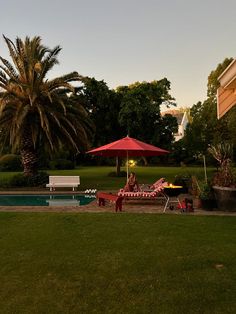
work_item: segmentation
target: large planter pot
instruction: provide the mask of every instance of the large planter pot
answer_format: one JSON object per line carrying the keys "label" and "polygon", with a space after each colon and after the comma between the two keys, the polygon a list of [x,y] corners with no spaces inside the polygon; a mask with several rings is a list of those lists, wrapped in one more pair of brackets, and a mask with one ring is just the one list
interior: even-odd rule
{"label": "large planter pot", "polygon": [[213,186],[214,191],[218,209],[220,210],[227,211],[236,211],[236,188],[224,187],[217,186]]}

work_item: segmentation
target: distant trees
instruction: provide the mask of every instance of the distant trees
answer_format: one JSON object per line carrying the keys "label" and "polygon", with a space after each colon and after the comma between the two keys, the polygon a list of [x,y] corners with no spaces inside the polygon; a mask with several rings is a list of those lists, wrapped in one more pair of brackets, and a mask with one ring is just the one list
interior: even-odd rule
{"label": "distant trees", "polygon": [[127,135],[134,137],[146,142],[169,149],[173,140],[173,134],[177,129],[177,120],[171,116],[162,117],[160,113],[160,105],[164,103],[167,105],[173,105],[174,98],[169,94],[170,87],[170,83],[166,78],[159,81],[147,82],[137,82],[128,86],[121,86],[114,90],[109,89],[107,85],[104,81],[97,81],[95,78],[83,77],[82,80],[83,85],[78,88],[76,93],[79,103],[83,104],[87,111],[96,128],[93,139],[93,147],[97,147],[104,144],[111,142]]}
{"label": "distant trees", "polygon": [[173,139],[173,134],[177,129],[176,119],[171,116],[161,116],[160,109],[161,104],[174,105],[174,99],[170,94],[170,82],[165,78],[157,81],[147,82],[137,82],[128,86],[121,86],[114,90],[109,89],[105,81],[98,81],[94,78],[84,77],[75,72],[49,80],[47,77],[49,72],[58,62],[58,55],[61,50],[60,46],[50,49],[43,45],[40,37],[27,38],[23,40],[18,37],[14,43],[8,38],[4,37],[10,56],[10,61],[0,57],[0,138],[2,149],[7,153],[11,151],[20,153],[22,160],[25,176],[32,176],[38,173],[39,162],[46,165],[48,156],[65,156],[64,151],[73,156],[80,152],[84,152],[91,147],[96,147],[110,142],[125,136],[129,135],[157,146],[170,149]]}
{"label": "distant trees", "polygon": [[236,145],[236,108],[232,108],[222,119],[218,120],[216,112],[216,92],[219,85],[218,78],[232,60],[232,58],[226,58],[208,75],[207,94],[207,99],[203,102],[199,102],[193,105],[187,113],[190,121],[185,132],[185,136],[181,141],[174,143],[173,135],[177,130],[177,119],[170,115],[161,116],[160,109],[161,104],[174,105],[174,99],[170,94],[170,82],[165,78],[157,81],[147,82],[139,82],[126,86],[120,86],[115,90],[110,90],[104,81],[97,81],[96,79],[87,77],[82,79],[83,85],[78,93],[79,100],[89,113],[89,116],[96,126],[96,130],[93,141],[93,148],[110,142],[128,134],[139,139],[172,151],[171,157],[173,162],[179,162],[184,161],[192,163],[197,160],[200,154],[207,154],[208,144],[216,144],[222,141],[228,141]]}
{"label": "distant trees", "polygon": [[232,60],[232,58],[226,58],[222,63],[217,66],[215,70],[212,71],[208,77],[207,92],[207,99],[203,103],[199,102],[197,104],[193,105],[190,111],[192,119],[191,123],[188,126],[182,144],[184,148],[188,150],[189,154],[197,157],[199,153],[203,154],[207,154],[208,145],[212,144],[214,145],[223,142],[227,141],[234,144],[236,148],[236,128],[235,124],[236,118],[236,108],[232,108],[224,117],[219,120],[217,118],[217,107],[216,103],[217,89],[219,86],[218,78],[220,75],[230,63]]}
{"label": "distant trees", "polygon": [[173,132],[176,132],[177,124],[176,119],[172,117],[162,117],[160,113],[160,105],[164,103],[167,105],[173,105],[173,99],[169,93],[170,87],[170,83],[166,78],[159,81],[147,82],[137,82],[128,86],[121,86],[114,90],[110,90],[104,81],[98,81],[94,78],[82,77],[83,86],[78,89],[78,99],[83,105],[89,113],[89,116],[96,126],[96,130],[93,141],[93,146],[97,146],[105,144],[120,138],[124,136],[129,135],[156,145],[162,144],[167,148],[173,140]]}
{"label": "distant trees", "polygon": [[77,94],[78,100],[84,107],[88,113],[90,118],[94,124],[96,128],[94,133],[92,145],[95,147],[102,145],[115,140],[121,137],[126,135],[126,133],[121,126],[118,120],[121,104],[119,95],[115,91],[108,88],[107,84],[103,81],[98,81],[94,78],[87,77],[83,77],[82,80],[83,86],[77,89]]}
{"label": "distant trees", "polygon": [[171,117],[162,117],[160,113],[160,104],[173,105],[174,98],[169,94],[170,86],[170,82],[165,78],[161,80],[149,82],[137,82],[128,86],[121,86],[116,89],[121,101],[121,109],[119,113],[119,123],[126,131],[126,133],[141,140],[148,142],[154,145],[162,145],[163,148],[168,148],[173,140],[173,132],[175,132],[177,128],[177,122],[175,118]]}

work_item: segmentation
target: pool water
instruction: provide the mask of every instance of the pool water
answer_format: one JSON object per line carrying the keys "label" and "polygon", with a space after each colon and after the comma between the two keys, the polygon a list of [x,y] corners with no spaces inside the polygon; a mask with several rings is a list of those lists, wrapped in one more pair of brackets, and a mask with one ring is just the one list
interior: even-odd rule
{"label": "pool water", "polygon": [[33,194],[29,195],[0,195],[0,206],[81,206],[89,204],[89,203],[95,199],[95,195],[81,195],[77,194],[73,195],[72,194],[68,195],[42,195]]}

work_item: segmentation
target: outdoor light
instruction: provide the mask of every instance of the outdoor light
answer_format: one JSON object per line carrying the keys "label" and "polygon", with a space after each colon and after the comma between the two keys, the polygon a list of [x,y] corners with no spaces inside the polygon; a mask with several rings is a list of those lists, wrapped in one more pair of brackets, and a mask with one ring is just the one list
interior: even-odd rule
{"label": "outdoor light", "polygon": [[136,161],[134,160],[128,160],[128,165],[129,167],[133,167],[136,166]]}

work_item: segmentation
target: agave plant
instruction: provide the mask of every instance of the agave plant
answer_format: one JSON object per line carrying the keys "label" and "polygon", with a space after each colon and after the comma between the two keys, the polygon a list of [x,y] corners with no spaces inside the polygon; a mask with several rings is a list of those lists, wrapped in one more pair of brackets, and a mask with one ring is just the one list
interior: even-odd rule
{"label": "agave plant", "polygon": [[213,182],[215,185],[227,187],[234,185],[234,178],[231,165],[232,161],[233,149],[232,145],[230,143],[224,142],[226,143],[220,143],[214,146],[209,146],[208,150],[217,161],[219,164],[219,169],[217,173],[214,178]]}
{"label": "agave plant", "polygon": [[52,49],[47,48],[41,44],[41,37],[36,37],[32,38],[26,37],[24,41],[19,38],[16,39],[15,43],[8,38],[3,36],[10,54],[11,62],[0,56],[0,141],[5,145],[10,145],[13,151],[19,151],[21,155],[24,169],[24,174],[30,176],[37,173],[38,151],[39,147],[43,147],[50,152],[54,151],[62,145],[66,145],[71,147],[76,151],[87,147],[88,139],[92,132],[92,125],[89,120],[86,110],[72,97],[75,88],[70,83],[81,80],[81,76],[77,72],[73,72],[68,74],[51,80],[47,79],[48,72],[58,63],[57,57],[61,49],[58,45]]}

